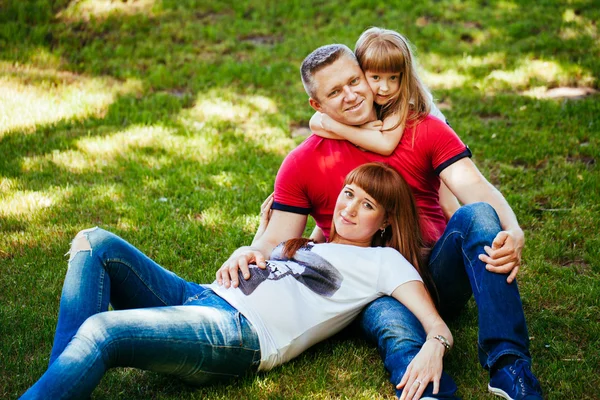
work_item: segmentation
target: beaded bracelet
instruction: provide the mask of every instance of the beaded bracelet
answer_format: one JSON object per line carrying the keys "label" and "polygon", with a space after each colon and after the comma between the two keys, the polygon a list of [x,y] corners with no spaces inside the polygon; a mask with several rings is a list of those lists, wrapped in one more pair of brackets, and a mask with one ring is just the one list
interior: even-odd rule
{"label": "beaded bracelet", "polygon": [[436,335],[436,336],[429,338],[431,339],[435,339],[439,341],[445,348],[445,353],[449,352],[451,348],[449,341],[443,336],[441,335]]}

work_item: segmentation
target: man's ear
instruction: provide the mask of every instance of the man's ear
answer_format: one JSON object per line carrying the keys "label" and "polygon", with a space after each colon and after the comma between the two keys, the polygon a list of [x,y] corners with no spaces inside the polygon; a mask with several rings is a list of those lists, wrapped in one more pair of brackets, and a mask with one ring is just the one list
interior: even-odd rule
{"label": "man's ear", "polygon": [[316,111],[322,112],[321,111],[321,107],[320,103],[316,100],[312,98],[309,98],[309,103],[312,108]]}

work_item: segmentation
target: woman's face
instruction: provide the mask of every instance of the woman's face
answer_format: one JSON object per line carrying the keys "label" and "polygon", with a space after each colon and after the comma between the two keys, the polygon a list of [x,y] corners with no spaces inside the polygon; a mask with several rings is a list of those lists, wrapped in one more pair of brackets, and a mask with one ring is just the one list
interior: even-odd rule
{"label": "woman's face", "polygon": [[397,72],[395,73],[365,71],[365,74],[367,81],[374,95],[374,101],[379,105],[384,105],[397,96],[399,92],[401,74]]}
{"label": "woman's face", "polygon": [[357,185],[353,184],[349,184],[344,187],[338,196],[335,207],[333,219],[337,236],[336,243],[350,244],[365,247],[370,246],[373,235],[379,230],[384,228],[385,224],[385,210],[370,195]]}

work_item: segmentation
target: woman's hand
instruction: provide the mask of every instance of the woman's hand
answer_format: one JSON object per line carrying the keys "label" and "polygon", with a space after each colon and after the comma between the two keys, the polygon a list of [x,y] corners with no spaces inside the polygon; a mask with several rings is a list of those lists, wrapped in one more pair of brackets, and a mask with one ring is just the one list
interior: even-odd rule
{"label": "woman's hand", "polygon": [[404,388],[400,400],[415,400],[420,399],[429,382],[433,382],[433,395],[439,393],[439,384],[443,369],[443,359],[445,348],[441,343],[436,340],[426,340],[419,352],[411,362],[408,367],[400,382],[396,387],[398,390]]}
{"label": "woman's hand", "polygon": [[271,209],[274,199],[273,192],[263,202],[260,208],[260,221],[252,243],[253,244],[262,236],[266,229],[268,225],[272,211]]}

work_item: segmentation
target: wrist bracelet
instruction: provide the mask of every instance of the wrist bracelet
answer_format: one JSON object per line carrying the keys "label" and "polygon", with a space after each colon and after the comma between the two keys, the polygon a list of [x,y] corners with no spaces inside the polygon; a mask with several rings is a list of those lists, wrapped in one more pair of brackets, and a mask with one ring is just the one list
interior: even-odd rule
{"label": "wrist bracelet", "polygon": [[435,339],[439,341],[445,348],[445,353],[449,352],[451,348],[449,341],[443,336],[441,335],[436,335],[436,336],[429,338],[431,339]]}

